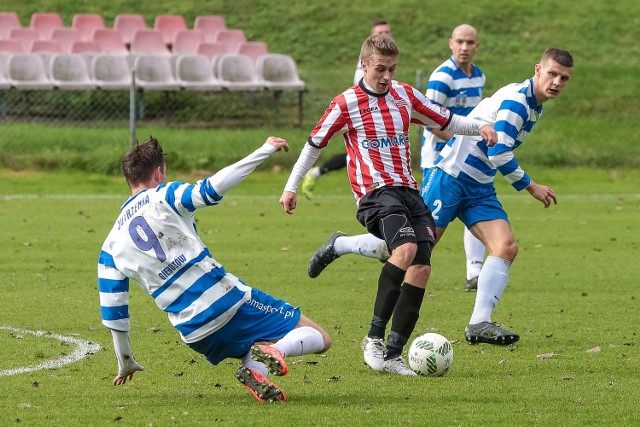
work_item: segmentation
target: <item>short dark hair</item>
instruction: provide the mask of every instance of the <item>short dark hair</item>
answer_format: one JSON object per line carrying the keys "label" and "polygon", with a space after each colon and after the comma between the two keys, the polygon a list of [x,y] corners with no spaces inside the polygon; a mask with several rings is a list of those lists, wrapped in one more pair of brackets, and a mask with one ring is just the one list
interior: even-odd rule
{"label": "short dark hair", "polygon": [[541,58],[540,62],[542,62],[546,59],[551,59],[555,61],[561,65],[567,67],[573,67],[574,65],[573,59],[571,54],[567,51],[559,48],[551,47],[546,49]]}
{"label": "short dark hair", "polygon": [[151,136],[141,144],[137,144],[129,150],[123,159],[122,165],[124,177],[129,185],[136,185],[150,179],[155,169],[160,166],[164,167],[165,163],[163,149],[154,137]]}
{"label": "short dark hair", "polygon": [[384,20],[377,20],[373,22],[371,26],[373,28],[380,25],[388,25],[388,21]]}

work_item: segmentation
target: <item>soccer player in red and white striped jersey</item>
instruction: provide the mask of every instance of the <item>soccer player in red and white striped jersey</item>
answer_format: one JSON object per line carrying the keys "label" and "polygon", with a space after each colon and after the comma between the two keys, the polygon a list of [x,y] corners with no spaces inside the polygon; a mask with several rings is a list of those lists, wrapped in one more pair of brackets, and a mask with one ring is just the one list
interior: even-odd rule
{"label": "soccer player in red and white striped jersey", "polygon": [[[280,201],[286,213],[292,214],[297,202],[296,190],[299,183],[318,158],[321,151],[335,135],[342,134],[348,156],[348,176],[358,209],[357,218],[373,235],[385,240],[392,255],[381,270],[371,327],[364,341],[364,360],[372,369],[403,375],[415,375],[402,358],[402,351],[416,324],[430,271],[431,249],[435,241],[435,226],[430,212],[424,205],[411,169],[409,129],[412,123],[466,135],[480,135],[490,147],[496,142],[497,136],[492,126],[480,121],[452,114],[448,109],[433,104],[420,92],[407,84],[393,80],[399,51],[396,43],[386,35],[373,35],[363,42],[360,57],[365,76],[361,81],[334,98],[311,134],[291,172]],[[387,324],[394,317],[385,350],[384,340]]]}

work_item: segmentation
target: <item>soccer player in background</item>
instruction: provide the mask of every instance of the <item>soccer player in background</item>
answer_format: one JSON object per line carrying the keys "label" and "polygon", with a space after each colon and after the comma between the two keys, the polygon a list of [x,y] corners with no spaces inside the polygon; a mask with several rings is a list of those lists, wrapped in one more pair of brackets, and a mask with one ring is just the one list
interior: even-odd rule
{"label": "soccer player in background", "polygon": [[[420,195],[411,168],[409,132],[410,122],[463,134],[480,135],[490,145],[496,141],[497,136],[491,125],[451,113],[448,109],[433,104],[421,93],[410,85],[393,80],[399,49],[391,37],[383,35],[367,37],[361,48],[361,63],[365,75],[356,86],[351,87],[333,99],[304,146],[285,186],[280,202],[285,212],[292,215],[297,203],[296,190],[299,183],[312,166],[333,136],[342,135],[348,155],[348,175],[358,209],[356,218],[370,233],[385,241],[391,252],[391,256],[382,267],[370,329],[363,342],[364,362],[374,370],[409,376],[417,375],[406,364],[402,356],[402,351],[415,327],[418,317],[430,271],[431,246],[435,243],[434,222]],[[384,340],[388,321],[393,320],[385,349]]]}
{"label": "soccer player in background", "polygon": [[227,271],[213,257],[197,233],[194,215],[197,209],[214,206],[221,202],[224,194],[239,183],[263,161],[278,150],[288,150],[287,141],[277,137],[269,137],[263,145],[245,158],[194,184],[179,182],[166,183],[166,167],[163,150],[157,140],[152,137],[147,141],[130,149],[123,161],[123,172],[132,194],[122,207],[115,223],[104,243],[98,260],[98,279],[102,324],[111,330],[119,370],[112,383],[120,386],[144,368],[135,361],[130,345],[128,296],[130,279],[135,280],[154,300],[157,306],[165,312],[185,343],[215,365],[227,358],[241,358],[241,365],[236,374],[237,379],[260,401],[285,401],[285,394],[266,377],[270,374],[285,375],[288,370],[284,357],[328,351],[332,341],[323,329],[301,313],[300,309],[248,285]]}
{"label": "soccer player in background", "polygon": [[[313,190],[318,179],[323,175],[330,172],[340,170],[347,167],[347,157],[345,153],[340,153],[333,156],[321,165],[313,167],[307,174],[304,179],[301,188],[304,195],[310,199],[312,196]],[[373,22],[370,35],[387,35],[392,37],[391,28],[390,24],[384,20],[378,20]],[[361,64],[361,58],[359,58],[353,80],[353,84],[357,85],[364,76],[364,73]]]}
{"label": "soccer player in background", "polygon": [[[485,77],[481,70],[472,62],[480,44],[475,28],[467,24],[461,24],[454,29],[448,43],[451,50],[451,56],[432,73],[427,84],[426,96],[434,103],[449,108],[453,113],[465,116],[482,100],[482,93],[485,82]],[[484,260],[485,248],[481,241],[476,238],[465,226],[463,240],[466,258],[466,275],[465,292],[477,291],[477,281]],[[447,142],[453,135],[452,133],[431,128],[425,128],[423,135],[420,166],[422,171],[423,186],[433,167],[436,159]]]}

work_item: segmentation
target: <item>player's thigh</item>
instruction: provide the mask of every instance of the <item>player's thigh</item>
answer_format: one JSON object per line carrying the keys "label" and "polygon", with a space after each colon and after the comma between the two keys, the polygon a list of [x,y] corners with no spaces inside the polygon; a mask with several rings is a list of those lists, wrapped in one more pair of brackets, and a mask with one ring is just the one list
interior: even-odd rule
{"label": "player's thigh", "polygon": [[515,246],[515,237],[510,226],[509,222],[503,219],[496,219],[492,220],[486,220],[475,223],[468,229],[485,244],[490,254],[499,255],[504,251]]}
{"label": "player's thigh", "polygon": [[425,205],[430,211],[437,227],[444,228],[458,216],[459,206],[463,199],[464,189],[454,177],[437,168],[433,168],[428,180],[422,189],[422,197]]}

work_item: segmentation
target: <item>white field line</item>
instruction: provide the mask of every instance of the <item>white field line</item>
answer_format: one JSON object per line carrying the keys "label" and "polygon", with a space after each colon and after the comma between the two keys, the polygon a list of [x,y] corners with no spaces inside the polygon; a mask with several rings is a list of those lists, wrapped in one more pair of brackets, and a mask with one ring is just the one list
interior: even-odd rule
{"label": "white field line", "polygon": [[[99,199],[110,200],[120,200],[123,202],[127,199],[128,195],[108,194],[9,194],[7,195],[0,195],[0,199],[9,200],[34,199],[52,199],[71,200],[75,199],[84,200],[95,200]],[[567,199],[571,200],[582,199],[589,201],[598,200],[631,199],[640,199],[640,193],[619,193],[577,194],[561,194],[557,194],[559,202],[563,199]],[[281,195],[239,195],[229,194],[226,198],[230,200],[234,199],[241,200],[278,200]],[[312,200],[353,200],[352,195],[315,195]],[[499,199],[534,199],[527,193],[525,194],[498,194]]]}
{"label": "white field line", "polygon": [[71,353],[63,357],[47,360],[37,365],[5,370],[0,370],[0,376],[10,376],[18,374],[27,373],[39,370],[52,369],[76,362],[93,354],[99,351],[100,345],[92,342],[72,337],[55,334],[43,331],[36,331],[6,326],[0,326],[0,330],[5,330],[20,334],[29,334],[41,337],[56,339],[62,342],[68,342],[76,345],[76,349]]}

